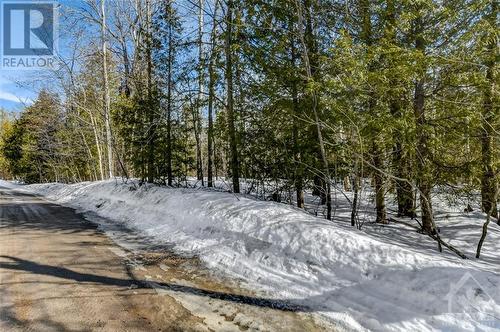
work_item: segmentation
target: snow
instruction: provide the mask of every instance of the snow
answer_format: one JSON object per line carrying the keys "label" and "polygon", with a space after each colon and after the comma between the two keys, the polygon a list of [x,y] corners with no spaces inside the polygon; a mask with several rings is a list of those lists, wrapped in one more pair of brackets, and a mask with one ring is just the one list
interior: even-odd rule
{"label": "snow", "polygon": [[[70,185],[58,184],[45,184],[16,187],[22,190],[41,195],[52,201],[94,214],[138,231],[149,241],[160,244],[173,245],[177,251],[197,255],[209,267],[241,280],[248,287],[280,299],[307,306],[336,322],[339,330],[408,331],[497,331],[500,327],[500,227],[492,221],[483,249],[483,256],[478,260],[473,257],[485,216],[478,212],[466,214],[445,204],[444,199],[436,204],[437,222],[441,229],[441,236],[464,252],[470,259],[464,261],[448,251],[438,253],[436,242],[405,225],[395,224],[383,226],[367,223],[360,231],[341,221],[331,222],[313,216],[289,205],[257,200],[251,197],[198,188],[186,189],[141,185],[133,181],[126,183],[114,181],[89,182]],[[336,220],[347,220],[350,212],[339,193]]]}
{"label": "snow", "polygon": [[7,181],[0,179],[0,187],[11,189],[18,188],[21,183],[16,181]]}

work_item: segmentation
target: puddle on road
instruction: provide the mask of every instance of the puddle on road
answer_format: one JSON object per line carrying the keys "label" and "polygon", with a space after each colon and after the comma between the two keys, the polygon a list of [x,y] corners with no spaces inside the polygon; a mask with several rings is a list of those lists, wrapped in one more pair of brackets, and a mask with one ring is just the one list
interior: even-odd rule
{"label": "puddle on road", "polygon": [[216,331],[323,331],[334,331],[333,326],[321,321],[317,316],[294,311],[292,304],[284,310],[272,309],[284,305],[278,301],[266,299],[239,287],[234,281],[222,279],[213,275],[210,271],[203,267],[198,259],[178,256],[174,253],[142,252],[131,253],[128,259],[132,273],[136,279],[145,281],[150,287],[154,288],[159,296],[168,296],[172,297],[193,314],[203,319],[204,324],[211,330]]}
{"label": "puddle on road", "polygon": [[124,261],[131,276],[143,285],[154,289],[159,296],[168,296],[174,299],[194,315],[200,317],[205,325],[207,331],[312,331],[333,331],[337,329],[317,314],[311,313],[296,305],[282,301],[265,298],[239,286],[237,281],[222,277],[221,273],[216,273],[206,268],[196,256],[182,255],[173,251],[174,245],[151,243],[151,239],[139,234],[133,230],[109,221],[94,214],[87,213],[83,215],[89,222],[97,224],[99,229],[121,247],[109,247],[113,253]]}

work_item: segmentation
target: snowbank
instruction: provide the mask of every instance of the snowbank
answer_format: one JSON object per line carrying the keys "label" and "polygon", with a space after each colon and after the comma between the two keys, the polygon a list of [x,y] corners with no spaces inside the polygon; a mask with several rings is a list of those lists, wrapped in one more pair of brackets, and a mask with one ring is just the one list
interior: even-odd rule
{"label": "snowbank", "polygon": [[[176,189],[152,186],[139,186],[135,183],[125,184],[110,181],[70,185],[54,184],[24,186],[23,190],[42,195],[51,200],[85,211],[89,211],[139,231],[153,241],[175,245],[177,250],[198,254],[207,265],[244,281],[251,287],[265,291],[280,299],[286,299],[310,306],[334,320],[347,330],[401,331],[462,330],[494,330],[500,328],[500,232],[498,226],[492,224],[485,248],[486,261],[461,260],[448,253],[439,254],[433,241],[408,230],[402,231],[400,226],[393,231],[388,227],[378,231],[368,233],[356,230],[344,223],[323,221],[289,205],[260,201],[228,193],[197,189]],[[455,234],[458,242],[468,254],[476,244],[471,241],[463,243],[463,239],[479,238],[481,221],[465,217],[459,225],[467,235],[474,229],[474,237],[465,237],[460,240],[460,232]]]}
{"label": "snowbank", "polygon": [[18,188],[21,183],[20,183],[16,181],[7,181],[0,179],[0,187],[11,189]]}

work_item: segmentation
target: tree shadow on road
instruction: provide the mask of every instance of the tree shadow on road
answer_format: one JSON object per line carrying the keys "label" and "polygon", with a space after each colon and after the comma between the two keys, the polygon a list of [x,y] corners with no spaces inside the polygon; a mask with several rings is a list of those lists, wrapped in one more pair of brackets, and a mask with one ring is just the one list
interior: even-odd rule
{"label": "tree shadow on road", "polygon": [[152,282],[147,280],[125,279],[111,277],[79,272],[62,267],[41,264],[31,261],[9,256],[0,256],[0,258],[10,260],[0,262],[0,268],[28,272],[35,274],[57,277],[63,279],[72,280],[81,283],[92,283],[127,288],[156,288],[178,292],[231,302],[291,312],[309,312],[314,311],[310,308],[297,303],[300,301],[263,298],[215,291],[202,289],[194,287],[162,282]]}

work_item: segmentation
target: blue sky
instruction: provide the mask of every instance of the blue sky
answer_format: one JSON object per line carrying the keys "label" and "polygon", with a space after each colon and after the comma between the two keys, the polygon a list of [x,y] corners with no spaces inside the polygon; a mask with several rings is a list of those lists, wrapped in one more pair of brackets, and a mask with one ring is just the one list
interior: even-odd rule
{"label": "blue sky", "polygon": [[[12,111],[19,111],[25,104],[29,104],[36,97],[38,89],[45,84],[49,84],[46,78],[42,78],[41,74],[34,71],[23,70],[13,71],[0,70],[0,107]],[[189,16],[190,6],[189,4],[183,3],[179,10],[187,12],[180,15],[185,18],[185,28],[189,31],[196,31],[195,21],[188,18]],[[62,6],[77,7],[83,6],[83,0],[58,0],[57,2]],[[59,53],[63,55],[69,49],[63,45],[69,46],[67,41],[59,40]],[[0,5],[4,2],[12,2],[14,1],[25,2],[30,0],[0,0]],[[44,0],[31,0],[35,2]],[[0,43],[2,37],[0,34]],[[64,35],[60,37],[64,39]]]}
{"label": "blue sky", "polygon": [[20,74],[15,72],[8,71],[4,71],[0,70],[0,107],[5,108],[9,110],[14,110],[22,106],[22,102],[30,102],[34,95],[34,92],[27,88],[18,86],[17,81],[24,81],[24,74]]}

